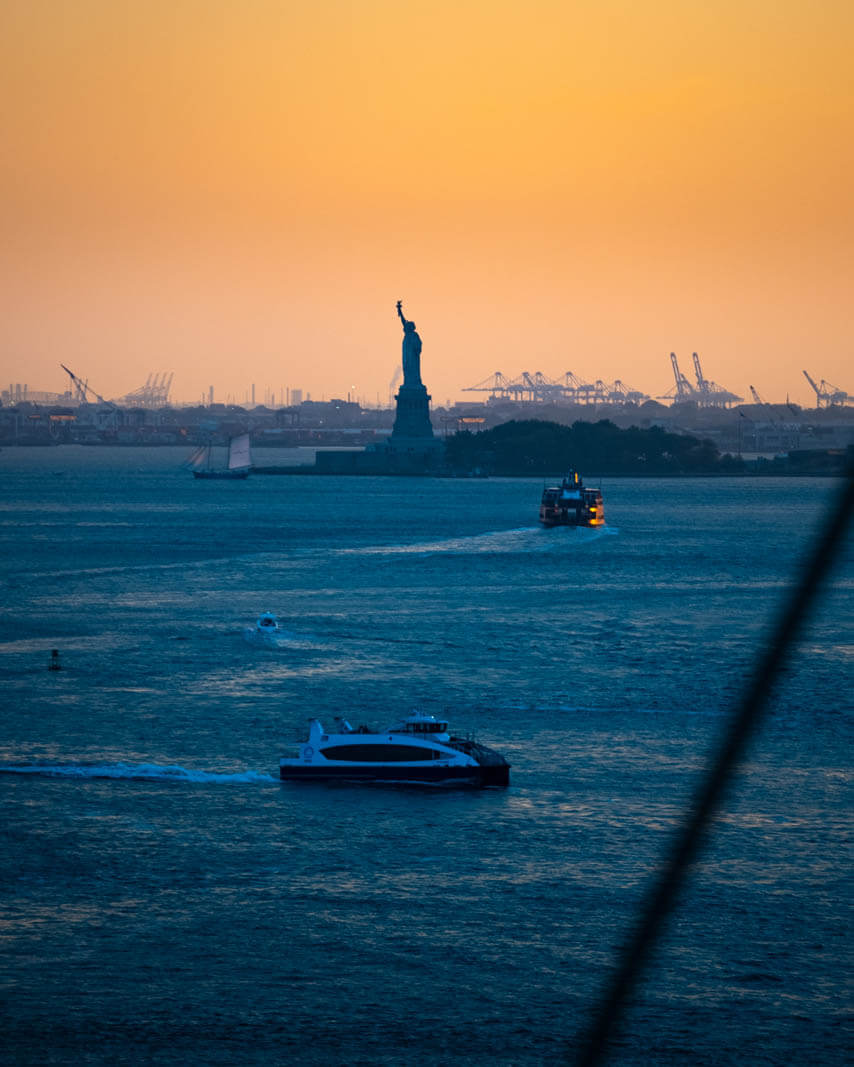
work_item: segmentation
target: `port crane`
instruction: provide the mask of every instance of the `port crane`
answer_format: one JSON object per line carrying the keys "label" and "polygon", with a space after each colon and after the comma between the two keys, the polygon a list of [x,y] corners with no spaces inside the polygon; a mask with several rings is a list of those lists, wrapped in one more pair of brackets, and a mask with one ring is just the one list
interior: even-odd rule
{"label": "port crane", "polygon": [[716,407],[725,408],[731,404],[740,402],[743,398],[715,384],[703,375],[698,354],[694,352],[692,356],[697,384],[695,388],[681,371],[675,353],[671,352],[670,357],[675,380],[675,388],[659,399],[672,399],[676,402],[694,401],[701,407]]}
{"label": "port crane", "polygon": [[561,378],[551,379],[540,371],[532,372],[524,371],[517,377],[511,380],[498,371],[475,386],[465,387],[463,391],[489,392],[492,399],[511,399],[517,402],[542,403],[564,405],[610,405],[614,406],[643,403],[650,398],[642,392],[628,387],[619,379],[609,384],[598,378],[595,383],[587,383],[569,370]]}
{"label": "port crane", "polygon": [[524,371],[518,377],[507,384],[508,391],[514,395],[515,399],[522,401],[527,400],[531,402],[543,402],[553,400],[562,396],[562,390],[559,384],[551,380],[540,371],[533,372]]}
{"label": "port crane", "polygon": [[84,403],[89,402],[88,397],[89,393],[100,403],[113,408],[118,407],[111,401],[107,400],[88,386],[88,380],[83,381],[68,368],[64,364],[59,363],[63,370],[69,375],[70,381],[75,397],[79,402]]}
{"label": "port crane", "polygon": [[151,372],[144,385],[120,398],[119,403],[126,407],[136,407],[153,408],[165,406],[168,401],[168,396],[174,373],[164,373]]}
{"label": "port crane", "polygon": [[702,371],[698,354],[695,351],[692,355],[697,383],[697,388],[700,395],[702,406],[713,407],[725,407],[729,404],[741,402],[743,398],[722,388],[704,377]]}
{"label": "port crane", "polygon": [[675,401],[685,401],[693,399],[695,391],[688,380],[679,368],[677,357],[675,353],[671,351],[670,358],[675,379]]}
{"label": "port crane", "polygon": [[834,386],[822,379],[820,387],[816,383],[805,369],[803,373],[810,385],[816,393],[816,407],[819,408],[823,406],[827,407],[838,404],[843,405],[851,402],[854,398],[842,390]]}
{"label": "port crane", "polygon": [[494,374],[476,385],[469,387],[465,387],[462,391],[474,391],[489,392],[492,398],[503,397],[505,398],[509,396],[509,388],[511,383],[507,380],[501,371],[496,371]]}

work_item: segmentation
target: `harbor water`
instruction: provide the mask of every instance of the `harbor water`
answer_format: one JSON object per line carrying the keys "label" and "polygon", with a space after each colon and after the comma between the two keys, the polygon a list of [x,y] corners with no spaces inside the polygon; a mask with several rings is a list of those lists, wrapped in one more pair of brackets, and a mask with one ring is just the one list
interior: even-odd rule
{"label": "harbor water", "polygon": [[[181,450],[61,447],[0,452],[0,686],[0,1062],[19,1064],[211,1063],[536,1065],[571,1056],[716,741],[744,687],[835,491],[824,479],[604,479],[605,530],[544,530],[536,523],[542,479],[251,477],[244,482],[195,481],[181,466]],[[851,782],[854,551],[852,536],[773,692],[767,713],[631,1006],[608,1062],[618,1065],[842,1064],[851,1045]],[[509,757],[511,787],[478,791],[281,783],[277,760],[305,735],[308,717],[383,726],[414,707],[441,717]],[[263,610],[277,614],[286,636],[273,644],[248,641],[245,632]]]}

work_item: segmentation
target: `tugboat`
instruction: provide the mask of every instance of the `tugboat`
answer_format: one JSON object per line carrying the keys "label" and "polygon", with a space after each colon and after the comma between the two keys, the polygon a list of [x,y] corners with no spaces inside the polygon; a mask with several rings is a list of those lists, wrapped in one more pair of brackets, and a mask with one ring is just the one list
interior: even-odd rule
{"label": "tugboat", "polygon": [[540,522],[547,528],[558,526],[585,527],[593,528],[604,526],[604,512],[601,491],[584,487],[580,475],[572,470],[562,481],[560,486],[545,486],[542,496],[539,515]]}
{"label": "tugboat", "polygon": [[379,733],[361,725],[355,729],[344,718],[335,718],[335,731],[328,734],[318,719],[310,720],[308,741],[300,744],[298,756],[280,759],[280,779],[285,780],[444,785],[477,787],[508,786],[510,765],[502,755],[470,738],[452,737],[448,732],[448,722],[417,711]]}

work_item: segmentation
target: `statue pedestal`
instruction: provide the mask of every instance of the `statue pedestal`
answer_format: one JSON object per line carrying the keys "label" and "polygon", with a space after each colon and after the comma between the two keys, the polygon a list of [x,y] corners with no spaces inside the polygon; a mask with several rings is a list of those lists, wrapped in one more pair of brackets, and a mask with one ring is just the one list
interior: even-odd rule
{"label": "statue pedestal", "polygon": [[435,438],[429,415],[429,406],[430,398],[424,385],[404,385],[400,389],[396,398],[396,416],[389,444],[393,447],[406,441],[408,446],[413,438],[422,444]]}

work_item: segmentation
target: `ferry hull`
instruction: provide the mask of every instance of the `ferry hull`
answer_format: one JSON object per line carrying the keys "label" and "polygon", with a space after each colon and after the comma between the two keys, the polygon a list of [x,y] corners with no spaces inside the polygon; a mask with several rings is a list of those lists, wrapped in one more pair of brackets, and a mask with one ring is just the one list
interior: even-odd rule
{"label": "ferry hull", "polygon": [[452,785],[479,788],[491,786],[505,787],[509,785],[509,765],[499,766],[469,766],[447,767],[386,765],[358,766],[314,765],[294,762],[280,764],[280,778],[284,781],[300,781],[415,784],[447,786]]}
{"label": "ferry hull", "polygon": [[587,518],[583,517],[579,518],[574,513],[554,514],[545,513],[541,512],[540,519],[541,524],[547,528],[560,527],[558,526],[585,528],[597,528],[605,526],[604,517]]}

